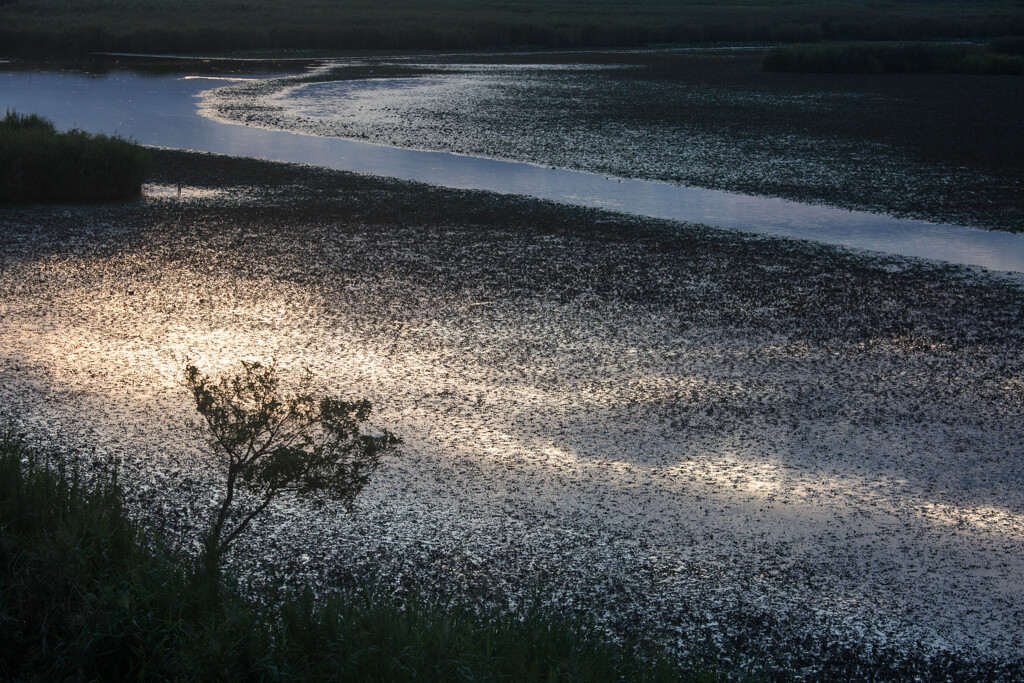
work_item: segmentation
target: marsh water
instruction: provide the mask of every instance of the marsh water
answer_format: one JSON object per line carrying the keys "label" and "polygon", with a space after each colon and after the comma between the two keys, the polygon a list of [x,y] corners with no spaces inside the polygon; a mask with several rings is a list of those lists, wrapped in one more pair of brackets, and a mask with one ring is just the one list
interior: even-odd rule
{"label": "marsh water", "polygon": [[[59,128],[77,127],[88,131],[122,135],[144,144],[315,165],[354,172],[394,177],[454,188],[476,189],[529,196],[647,216],[694,222],[725,228],[807,239],[900,255],[985,267],[994,270],[1024,272],[1024,236],[907,219],[772,198],[601,175],[496,159],[401,148],[329,137],[321,137],[218,121],[199,114],[199,100],[203,92],[243,80],[270,77],[256,65],[248,73],[202,74],[200,69],[150,74],[116,67],[99,73],[63,68],[9,68],[0,70],[0,108],[49,116]],[[342,109],[354,92],[383,87],[381,79],[373,79],[334,89],[331,102],[321,97],[317,106]]]}
{"label": "marsh water", "polygon": [[[361,494],[356,515],[288,502],[238,547],[232,570],[258,584],[279,585],[305,577],[324,587],[368,575],[398,594],[414,580],[515,608],[540,594],[546,605],[591,611],[603,632],[652,634],[673,653],[730,652],[736,642],[751,644],[742,660],[814,678],[906,678],[963,655],[954,679],[975,680],[1008,661],[1004,680],[1021,680],[1024,531],[1020,446],[1024,441],[1022,290],[990,275],[895,265],[883,271],[869,254],[826,259],[813,245],[741,245],[734,235],[699,229],[703,248],[640,230],[636,239],[606,239],[616,216],[565,209],[572,223],[525,225],[514,216],[487,230],[458,219],[467,211],[517,206],[485,197],[439,205],[449,194],[411,183],[392,209],[375,215],[381,183],[298,172],[257,174],[249,164],[195,157],[195,177],[221,179],[225,188],[113,205],[0,209],[0,246],[6,255],[0,293],[0,416],[48,446],[123,460],[130,506],[165,529],[198,529],[221,482],[189,425],[192,411],[178,377],[183,357],[212,372],[227,372],[239,359],[274,360],[290,373],[304,367],[322,388],[372,400],[376,419],[407,441]],[[0,69],[0,106],[44,113],[59,124],[128,135],[148,144],[284,159],[465,187],[487,187],[627,210],[767,231],[817,227],[819,238],[840,242],[842,229],[902,239],[890,251],[947,244],[950,260],[1021,269],[1020,237],[728,194],[227,124],[198,114],[209,89],[304,70],[299,62],[274,70],[259,62],[218,73],[197,65],[147,73],[119,68],[98,73],[42,67]],[[354,85],[299,88],[302,115],[365,114],[357,104],[396,86],[375,75]],[[279,193],[263,190],[276,177],[295,183]],[[906,661],[898,674],[873,674],[877,667]]]}

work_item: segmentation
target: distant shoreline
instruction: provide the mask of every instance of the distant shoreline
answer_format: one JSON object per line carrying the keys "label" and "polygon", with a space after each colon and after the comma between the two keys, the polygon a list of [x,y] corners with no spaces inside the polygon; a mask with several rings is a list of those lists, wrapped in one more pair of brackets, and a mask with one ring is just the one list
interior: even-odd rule
{"label": "distant shoreline", "polygon": [[670,3],[653,1],[620,3],[522,0],[502,4],[455,0],[441,6],[409,0],[385,4],[364,0],[342,3],[312,0],[296,8],[293,4],[260,0],[226,3],[171,3],[155,0],[126,4],[112,0],[89,3],[87,9],[41,0],[21,0],[0,5],[0,46],[18,53],[151,52],[189,52],[272,49],[433,49],[631,47],[673,43],[694,44],[732,42],[788,43],[827,40],[891,40],[980,39],[1024,33],[1024,14],[1013,0],[882,5],[870,2],[785,3],[768,0],[743,5]]}

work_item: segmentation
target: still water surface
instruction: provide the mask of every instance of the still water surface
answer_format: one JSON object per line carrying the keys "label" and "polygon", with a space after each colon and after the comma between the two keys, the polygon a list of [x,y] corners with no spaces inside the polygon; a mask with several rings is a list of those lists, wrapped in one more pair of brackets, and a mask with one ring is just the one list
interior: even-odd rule
{"label": "still water surface", "polygon": [[[399,148],[333,138],[325,138],[221,122],[201,116],[197,110],[201,92],[235,82],[238,77],[191,74],[146,74],[120,69],[97,74],[42,68],[0,70],[0,108],[45,115],[60,128],[77,127],[85,130],[129,137],[143,144],[309,164],[343,170],[414,180],[449,187],[519,194],[647,216],[681,220],[760,233],[789,236],[907,256],[921,257],[1006,271],[1024,272],[1024,235],[976,230],[960,226],[942,225],[776,199],[637,180],[609,178],[600,175],[499,160]],[[269,76],[265,73],[244,76],[249,78]]]}

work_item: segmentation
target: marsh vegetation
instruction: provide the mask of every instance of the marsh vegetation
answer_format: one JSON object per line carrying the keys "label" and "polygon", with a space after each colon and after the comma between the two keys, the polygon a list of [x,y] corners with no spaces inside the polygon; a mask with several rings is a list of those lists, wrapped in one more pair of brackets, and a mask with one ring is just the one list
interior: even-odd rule
{"label": "marsh vegetation", "polygon": [[549,610],[525,609],[517,613],[479,614],[468,605],[409,596],[402,602],[370,584],[314,597],[309,587],[281,595],[248,591],[238,581],[208,573],[192,558],[153,535],[129,516],[115,468],[88,469],[59,455],[38,453],[9,431],[0,436],[0,639],[0,677],[6,680],[165,680],[380,681],[483,679],[528,681],[575,680],[718,681],[713,669],[679,667],[656,648],[636,642],[627,647],[611,644],[584,619],[560,616]]}
{"label": "marsh vegetation", "polygon": [[715,49],[407,57],[352,60],[302,76],[241,84],[207,95],[203,110],[223,121],[406,147],[531,162],[538,165],[752,194],[1012,232],[1024,230],[1024,139],[1018,113],[1024,109],[1024,80],[1015,76],[976,77],[964,74],[869,74],[767,73],[761,69],[766,49]]}
{"label": "marsh vegetation", "polygon": [[800,45],[773,49],[764,59],[762,67],[765,71],[790,72],[880,74],[885,73],[956,73],[986,75],[1024,75],[1024,38],[997,40],[986,46],[967,44],[915,43],[863,43],[816,45]]}
{"label": "marsh vegetation", "polygon": [[0,202],[79,201],[123,199],[139,195],[149,158],[147,152],[140,146],[118,137],[91,134],[80,130],[58,132],[51,122],[35,114],[22,115],[9,109],[0,123],[0,167],[4,168],[0,180]]}
{"label": "marsh vegetation", "polygon": [[426,3],[410,0],[382,3],[370,0],[281,2],[276,0],[243,0],[235,2],[93,0],[68,4],[54,0],[22,0],[0,5],[0,44],[11,50],[61,52],[116,51],[156,53],[209,52],[249,49],[440,49],[535,47],[624,47],[671,43],[758,42],[805,42],[821,40],[904,40],[975,39],[1024,33],[1024,21],[1017,0],[955,1],[881,4],[865,1],[806,3],[766,0],[738,3],[721,0],[697,3],[656,0],[629,3],[622,0],[514,0],[510,2],[480,2],[465,0]]}
{"label": "marsh vegetation", "polygon": [[[4,633],[3,677],[295,678],[453,678],[699,679],[716,675],[679,662],[722,662],[726,671],[827,680],[1021,680],[1024,590],[1024,462],[1024,282],[1020,276],[544,202],[248,159],[154,149],[147,179],[158,190],[128,203],[10,206],[0,213],[0,418],[70,463],[63,472],[10,437],[0,443]],[[765,48],[354,58],[297,78],[247,84],[207,97],[206,110],[235,123],[450,151],[870,209],[1011,231],[1022,229],[1024,79],[1009,75],[764,72]],[[184,3],[21,0],[0,7],[0,40],[19,49],[223,50],[228,48],[627,44],[664,40],[767,40],[972,38],[1022,32],[1019,6],[1004,2],[868,5],[630,3],[631,25],[617,3],[467,3],[397,5],[384,17],[380,3]],[[311,369],[309,394],[366,396],[381,424],[406,437],[401,458],[383,459],[339,500],[279,485],[317,459],[316,438],[280,444],[234,438],[230,382],[179,378],[186,358],[217,376],[275,359],[282,374]],[[251,474],[248,511],[223,503],[225,463],[243,452],[271,456]],[[257,427],[324,415],[322,403],[274,401]],[[381,86],[354,105],[345,88],[355,79]],[[212,453],[194,407],[218,435]],[[229,578],[196,563],[205,549]],[[32,118],[23,128],[53,129]]]}

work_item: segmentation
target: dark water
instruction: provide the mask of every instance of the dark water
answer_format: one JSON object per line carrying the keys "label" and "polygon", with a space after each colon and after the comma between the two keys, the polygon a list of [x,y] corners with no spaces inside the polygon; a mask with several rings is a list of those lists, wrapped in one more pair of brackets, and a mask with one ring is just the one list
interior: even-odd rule
{"label": "dark water", "polygon": [[660,218],[676,219],[766,234],[790,236],[889,253],[985,267],[994,270],[1024,272],[1024,235],[985,231],[782,200],[635,180],[608,178],[599,175],[446,153],[411,150],[332,138],[325,138],[217,122],[198,114],[198,97],[203,91],[232,83],[232,79],[267,77],[269,72],[235,75],[191,73],[148,73],[119,69],[96,73],[39,67],[0,70],[0,108],[47,115],[61,128],[73,127],[129,137],[143,144],[310,164],[344,170],[415,180],[453,188],[479,189],[530,196]]}

